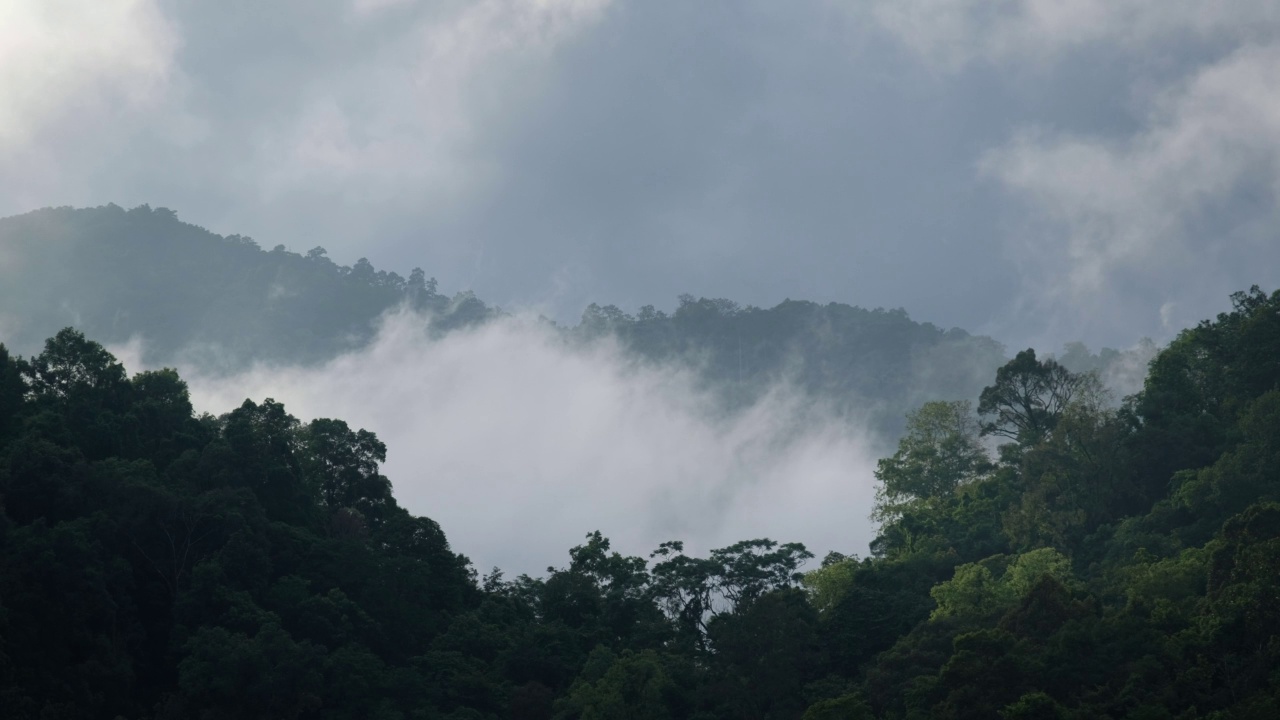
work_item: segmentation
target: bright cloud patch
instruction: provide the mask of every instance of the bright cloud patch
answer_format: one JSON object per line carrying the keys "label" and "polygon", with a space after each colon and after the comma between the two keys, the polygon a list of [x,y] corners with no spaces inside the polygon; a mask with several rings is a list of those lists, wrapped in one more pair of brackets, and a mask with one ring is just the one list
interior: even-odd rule
{"label": "bright cloud patch", "polygon": [[[504,116],[531,97],[553,52],[595,22],[610,0],[487,0],[460,4],[450,13],[427,12],[407,22],[368,56],[352,58],[352,69],[327,77],[304,102],[293,119],[260,139],[265,161],[262,188],[272,196],[320,184],[339,188],[351,200],[376,203],[399,197],[422,203],[422,193],[455,201],[493,173],[475,146],[482,126]],[[406,4],[377,0],[353,5],[356,15],[365,19]]]}
{"label": "bright cloud patch", "polygon": [[806,542],[815,552],[865,550],[872,533],[869,521],[875,452],[859,429],[837,420],[780,386],[748,411],[725,418],[696,387],[692,376],[674,368],[636,367],[610,346],[572,349],[535,321],[507,320],[431,342],[419,317],[391,317],[372,346],[314,369],[260,368],[235,378],[213,379],[189,375],[198,408],[224,413],[247,398],[274,397],[300,418],[337,417],[375,432],[390,447],[385,470],[405,507],[440,521],[457,548],[483,569],[496,564],[509,572],[539,572],[592,530],[600,529],[628,553],[646,553],[665,540],[680,539],[701,550],[755,537]]}
{"label": "bright cloud patch", "polygon": [[1068,262],[1059,278],[1075,299],[1107,288],[1118,270],[1142,268],[1153,271],[1184,270],[1203,261],[1204,242],[1188,245],[1188,235],[1198,215],[1236,193],[1255,187],[1280,200],[1280,75],[1280,46],[1246,48],[1201,71],[1184,86],[1168,93],[1151,115],[1146,131],[1118,144],[1101,139],[1056,134],[1025,133],[987,156],[983,168],[1046,216],[1067,228],[1067,241],[1058,253],[1033,240],[1027,252]]}
{"label": "bright cloud patch", "polygon": [[176,35],[152,0],[16,0],[0,4],[0,152],[33,139],[46,124],[73,110],[112,113],[148,102],[161,90],[169,75],[171,59],[177,44]]}
{"label": "bright cloud patch", "polygon": [[1280,37],[1280,5],[1269,2],[1211,4],[1192,2],[1009,0],[1005,2],[896,0],[863,7],[878,24],[935,70],[960,71],[980,61],[1007,77],[1069,64],[1095,47],[1130,65],[1116,70],[1132,82],[1131,108],[1140,129],[1125,133],[1039,121],[1013,130],[1009,141],[982,154],[978,175],[993,179],[1019,203],[1005,211],[1012,224],[1009,246],[1024,288],[1018,313],[1041,320],[1044,337],[1082,336],[1136,324],[1167,330],[1193,323],[1212,308],[1224,308],[1226,295],[1251,283],[1273,284],[1275,275],[1266,270],[1280,260],[1273,240],[1280,217],[1274,208],[1280,195]]}

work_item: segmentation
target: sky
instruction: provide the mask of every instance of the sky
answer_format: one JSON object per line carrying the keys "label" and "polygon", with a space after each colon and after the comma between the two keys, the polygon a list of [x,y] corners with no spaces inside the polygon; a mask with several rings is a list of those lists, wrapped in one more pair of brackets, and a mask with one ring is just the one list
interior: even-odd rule
{"label": "sky", "polygon": [[15,0],[0,6],[0,216],[57,205],[168,206],[189,222],[303,252],[318,245],[347,265],[361,257],[403,274],[420,265],[447,290],[472,289],[489,302],[573,321],[590,302],[671,308],[683,292],[769,307],[787,297],[907,309],[916,319],[988,333],[1014,346],[1056,347],[1070,339],[1125,348],[1144,335],[1165,341],[1178,329],[1226,308],[1228,293],[1253,285],[1280,286],[1280,72],[1280,5],[1268,0],[1208,3],[1185,0],[833,0],[676,2],[668,0],[328,0],[198,3],[181,0]]}
{"label": "sky", "polygon": [[[0,4],[0,216],[48,206],[166,206],[190,223],[302,252],[321,245],[341,265],[364,258],[403,275],[419,265],[447,292],[470,290],[515,315],[430,344],[419,322],[391,316],[373,343],[314,368],[258,367],[231,378],[211,378],[185,367],[199,409],[223,413],[245,398],[276,397],[302,419],[331,416],[374,431],[390,446],[386,471],[407,508],[435,518],[477,566],[536,573],[595,528],[639,555],[673,538],[698,551],[759,535],[805,542],[816,551],[866,552],[877,445],[850,417],[834,417],[782,385],[740,415],[718,416],[682,367],[637,368],[610,347],[565,348],[531,316],[573,322],[589,302],[671,310],[681,292],[768,307],[787,298],[907,309],[915,319],[993,336],[1011,348],[1059,349],[1067,340],[1125,349],[1145,336],[1159,341],[1227,307],[1230,292],[1280,282],[1280,4],[1270,0],[788,0],[329,0],[199,3],[183,0],[11,0]],[[115,349],[136,369],[137,346]]]}

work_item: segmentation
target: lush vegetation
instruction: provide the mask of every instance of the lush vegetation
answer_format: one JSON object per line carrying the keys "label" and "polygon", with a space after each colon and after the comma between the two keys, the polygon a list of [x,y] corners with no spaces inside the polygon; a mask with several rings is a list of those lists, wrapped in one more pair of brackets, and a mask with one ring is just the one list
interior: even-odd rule
{"label": "lush vegetation", "polygon": [[273,400],[249,401],[222,417],[194,416],[183,381],[170,369],[128,376],[108,352],[76,331],[64,329],[28,360],[0,352],[0,709],[11,718],[932,718],[1273,718],[1280,707],[1280,295],[1255,290],[1234,296],[1234,310],[1184,332],[1152,362],[1144,390],[1115,407],[1095,379],[1025,351],[1000,368],[974,407],[962,401],[930,401],[910,414],[898,451],[880,463],[879,536],[868,559],[830,554],[815,571],[801,572],[810,555],[802,546],[751,539],[695,558],[671,541],[646,558],[622,556],[595,532],[542,578],[477,576],[435,523],[400,509],[378,467],[386,450],[374,435],[328,418],[301,424]]}

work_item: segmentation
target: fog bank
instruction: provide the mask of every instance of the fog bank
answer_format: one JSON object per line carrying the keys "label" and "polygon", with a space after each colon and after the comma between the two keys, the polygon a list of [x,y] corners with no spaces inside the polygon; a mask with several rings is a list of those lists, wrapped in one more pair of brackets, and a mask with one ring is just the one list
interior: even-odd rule
{"label": "fog bank", "polygon": [[581,347],[567,345],[554,330],[532,318],[508,318],[432,340],[422,317],[404,313],[387,317],[373,344],[314,368],[259,367],[231,377],[211,377],[183,368],[197,409],[223,414],[247,399],[276,398],[303,421],[330,416],[373,431],[389,446],[385,471],[402,506],[441,522],[455,550],[468,555],[482,572],[495,565],[509,573],[541,573],[549,564],[563,565],[567,550],[597,528],[626,553],[645,554],[665,540],[682,539],[695,553],[756,536],[804,543],[819,556],[829,550],[864,553],[871,536],[874,460],[883,452],[857,424],[835,415],[781,383],[747,410],[725,417],[687,368],[638,366],[610,342]]}

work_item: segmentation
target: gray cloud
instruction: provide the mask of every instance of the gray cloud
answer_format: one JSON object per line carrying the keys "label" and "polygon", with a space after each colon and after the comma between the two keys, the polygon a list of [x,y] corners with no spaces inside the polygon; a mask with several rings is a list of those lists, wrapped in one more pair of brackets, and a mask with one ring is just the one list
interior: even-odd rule
{"label": "gray cloud", "polygon": [[855,13],[880,25],[936,71],[955,74],[980,63],[1006,76],[1043,78],[1051,69],[1087,63],[1082,57],[1102,53],[1127,85],[1129,123],[1074,126],[1061,115],[1016,124],[1009,140],[983,153],[978,172],[999,183],[1016,202],[1002,211],[1012,225],[1008,246],[1022,280],[1017,315],[1041,320],[1029,337],[1040,343],[1092,334],[1117,340],[1135,329],[1165,338],[1224,305],[1225,295],[1250,283],[1276,284],[1280,248],[1274,241],[1280,218],[1274,209],[1280,186],[1280,87],[1273,78],[1280,58],[1280,7],[1268,2],[1217,3],[1128,1],[1059,3],[1048,0],[1015,0],[1002,4],[910,0],[856,5]]}
{"label": "gray cloud", "polygon": [[[511,0],[484,0],[401,20],[403,26],[375,49],[364,48],[356,68],[344,67],[311,88],[283,122],[260,133],[255,161],[265,172],[258,178],[259,188],[269,199],[324,187],[351,196],[353,201],[364,204],[405,195],[453,202],[475,190],[493,171],[475,149],[483,125],[509,104],[518,108],[538,78],[538,66],[548,63],[556,48],[597,20],[608,0],[550,0],[534,3]],[[417,4],[356,2],[348,25],[359,26],[377,20],[370,17]],[[487,93],[474,91],[479,86],[490,86]]]}
{"label": "gray cloud", "polygon": [[572,319],[588,302],[664,306],[686,291],[766,306],[789,296],[909,309],[918,318],[1050,348],[1070,339],[1124,346],[1143,334],[1165,340],[1178,326],[1226,307],[1226,292],[1252,284],[1277,285],[1271,124],[1276,89],[1265,74],[1280,23],[1274,3],[1011,0],[997,4],[932,0],[705,3],[620,0],[326,0],[311,2],[189,4],[171,0],[53,5],[20,1],[14,37],[62,37],[2,50],[50,67],[53,91],[31,100],[37,76],[0,62],[0,99],[28,98],[6,104],[0,213],[49,204],[151,203],[222,233],[242,233],[300,250],[323,244],[340,263],[362,256],[401,272],[420,264],[448,287],[470,287],[488,300]]}
{"label": "gray cloud", "polygon": [[[389,448],[385,469],[403,506],[441,522],[457,550],[470,556],[482,570],[496,564],[509,572],[540,572],[592,530],[601,529],[621,550],[642,555],[673,538],[701,551],[758,536],[805,543],[815,550],[865,551],[871,536],[872,468],[879,449],[848,419],[838,419],[781,384],[746,411],[725,417],[685,368],[636,366],[612,346],[570,347],[545,325],[527,318],[511,318],[431,341],[419,316],[390,316],[372,346],[314,369],[260,368],[231,378],[209,378],[184,370],[199,409],[225,413],[247,398],[275,397],[299,418],[338,417],[376,432]],[[140,346],[115,349],[133,370]]]}
{"label": "gray cloud", "polygon": [[1160,96],[1141,131],[1121,141],[1044,132],[1027,132],[986,156],[983,167],[1051,224],[1043,233],[1029,236],[1017,251],[1042,282],[1039,290],[1052,302],[1065,304],[1097,319],[1137,287],[1145,296],[1160,298],[1160,322],[1167,333],[1198,321],[1206,304],[1229,291],[1257,260],[1280,261],[1275,241],[1276,222],[1275,201],[1280,198],[1280,84],[1274,71],[1280,64],[1280,45],[1245,47],[1197,71],[1192,77]]}
{"label": "gray cloud", "polygon": [[[906,307],[947,324],[978,325],[987,313],[931,309],[982,308],[999,295],[1001,285],[947,282],[964,256],[996,249],[983,231],[963,238],[956,214],[974,219],[973,147],[956,146],[955,135],[987,125],[985,110],[965,104],[961,87],[939,95],[906,88],[876,48],[854,49],[823,4],[727,6],[697,3],[506,3],[392,3],[376,7],[334,2],[160,6],[178,38],[167,92],[152,113],[93,128],[98,118],[80,117],[81,145],[46,162],[50,180],[18,199],[6,194],[3,209],[15,213],[36,204],[148,203],[170,207],[212,229],[304,249],[320,243],[346,263],[363,254],[384,266],[424,265],[447,285],[465,283],[504,305],[541,303],[559,317],[572,317],[589,301],[663,304],[686,290],[766,305],[790,296]],[[920,278],[909,286],[886,279],[908,271]],[[930,117],[943,117],[956,129],[940,135]],[[15,188],[27,180],[14,170],[0,181]],[[919,263],[921,243],[936,262]]]}
{"label": "gray cloud", "polygon": [[1062,62],[1069,52],[1101,45],[1115,47],[1129,54],[1148,54],[1165,49],[1170,43],[1203,42],[1243,42],[1270,37],[1280,18],[1280,8],[1265,0],[1248,0],[1230,3],[1206,3],[1193,0],[1168,0],[1156,3],[1145,0],[1076,0],[1067,4],[1056,0],[1005,0],[993,3],[986,0],[873,0],[869,2],[848,2],[840,4],[859,19],[872,21],[896,37],[913,52],[943,70],[954,71],[977,61],[1018,64]]}
{"label": "gray cloud", "polygon": [[[0,24],[0,184],[6,196],[6,209],[88,200],[93,194],[71,172],[100,164],[106,146],[124,141],[132,127],[166,106],[172,93],[179,92],[175,56],[179,41],[178,30],[151,0],[107,3],[63,2],[22,2],[6,4]],[[169,132],[182,132],[179,122]]]}
{"label": "gray cloud", "polygon": [[[222,233],[240,233],[301,250],[323,244],[341,264],[362,256],[400,273],[421,264],[447,288],[470,287],[489,301],[571,319],[589,302],[668,306],[684,291],[766,306],[789,297],[907,308],[919,319],[993,335],[1013,346],[1056,348],[1069,339],[1125,347],[1144,334],[1164,341],[1178,328],[1226,307],[1226,293],[1252,284],[1280,285],[1278,229],[1280,9],[1274,2],[947,0],[680,2],[673,0],[343,0],[200,3],[134,0],[113,3],[24,0],[8,3],[0,40],[0,214],[41,206],[151,203]],[[228,409],[246,395],[279,397],[301,416],[335,415],[377,431],[391,445],[390,473],[410,508],[440,518],[465,553],[517,569],[536,569],[597,525],[636,552],[680,534],[706,546],[763,533],[843,549],[865,545],[871,451],[855,432],[779,390],[751,413],[728,420],[710,414],[682,374],[633,369],[606,348],[569,352],[529,323],[503,323],[431,345],[394,321],[370,349],[313,370],[261,369],[227,384],[198,378],[194,388],[209,409]]]}

